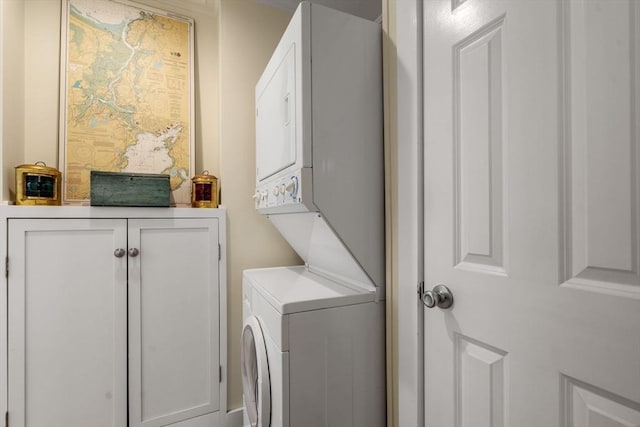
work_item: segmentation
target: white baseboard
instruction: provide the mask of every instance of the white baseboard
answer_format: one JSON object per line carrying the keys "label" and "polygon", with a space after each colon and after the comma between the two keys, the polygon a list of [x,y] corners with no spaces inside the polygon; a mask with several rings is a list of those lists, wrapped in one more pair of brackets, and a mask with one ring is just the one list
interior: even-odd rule
{"label": "white baseboard", "polygon": [[236,408],[236,409],[229,411],[226,416],[225,427],[242,427],[243,421],[243,408]]}

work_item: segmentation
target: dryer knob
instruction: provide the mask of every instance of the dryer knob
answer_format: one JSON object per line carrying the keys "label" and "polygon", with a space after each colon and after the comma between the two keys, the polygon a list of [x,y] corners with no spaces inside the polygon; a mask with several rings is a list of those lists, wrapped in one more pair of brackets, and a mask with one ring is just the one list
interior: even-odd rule
{"label": "dryer knob", "polygon": [[289,180],[290,181],[286,184],[285,188],[288,193],[293,197],[297,192],[297,179],[293,178]]}

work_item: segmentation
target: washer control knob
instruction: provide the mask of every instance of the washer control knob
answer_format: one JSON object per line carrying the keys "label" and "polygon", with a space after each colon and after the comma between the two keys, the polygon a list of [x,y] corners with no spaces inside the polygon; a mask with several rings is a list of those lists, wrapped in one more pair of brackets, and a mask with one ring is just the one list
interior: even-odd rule
{"label": "washer control knob", "polygon": [[277,186],[275,188],[274,186],[273,192],[274,196],[278,196],[279,192],[279,190]]}
{"label": "washer control knob", "polygon": [[261,197],[261,195],[259,191],[256,191],[254,195],[251,197],[255,200],[259,200]]}
{"label": "washer control knob", "polygon": [[263,200],[267,199],[268,195],[268,191],[266,190],[265,190],[261,192],[261,199]]}
{"label": "washer control knob", "polygon": [[286,188],[284,184],[282,184],[279,188],[280,195],[281,194],[285,194],[286,190]]}

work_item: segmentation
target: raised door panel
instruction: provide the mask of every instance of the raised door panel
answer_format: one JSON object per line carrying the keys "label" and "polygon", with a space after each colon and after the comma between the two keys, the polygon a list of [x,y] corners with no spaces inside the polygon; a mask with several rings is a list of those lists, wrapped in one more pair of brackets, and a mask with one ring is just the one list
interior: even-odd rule
{"label": "raised door panel", "polygon": [[456,360],[454,369],[457,425],[461,427],[504,427],[507,409],[505,402],[506,398],[506,367],[505,358],[508,353],[456,333],[455,340],[455,346]]}
{"label": "raised door panel", "polygon": [[580,0],[563,3],[564,53],[564,76],[566,88],[563,97],[566,121],[564,170],[566,199],[564,228],[566,232],[564,281],[566,286],[606,293],[640,298],[640,233],[640,166],[638,104],[640,100],[640,5],[634,0],[602,2]]}
{"label": "raised door panel", "polygon": [[8,241],[9,268],[8,287],[9,319],[9,367],[9,410],[12,427],[123,427],[127,426],[126,353],[126,258],[114,256],[114,249],[126,248],[126,221],[107,219],[10,219]]}
{"label": "raised door panel", "polygon": [[219,310],[218,223],[217,219],[149,219],[129,221],[129,249],[138,249],[139,255],[129,257],[129,336],[130,426],[189,426],[203,416],[208,417],[219,408]]}
{"label": "raised door panel", "polygon": [[564,396],[563,416],[566,427],[636,427],[640,425],[640,405],[636,403],[569,377],[563,376],[562,381]]}
{"label": "raised door panel", "polygon": [[504,195],[502,146],[503,142],[502,57],[502,29],[505,17],[501,17],[455,45],[453,58],[454,104],[454,143],[455,263],[458,268],[502,275],[506,275],[505,245],[505,222],[503,218],[503,203]]}

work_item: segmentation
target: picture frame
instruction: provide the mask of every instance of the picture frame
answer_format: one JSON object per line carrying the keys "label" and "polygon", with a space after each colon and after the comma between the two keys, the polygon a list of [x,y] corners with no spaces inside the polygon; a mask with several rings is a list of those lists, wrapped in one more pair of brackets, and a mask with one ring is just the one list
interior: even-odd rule
{"label": "picture frame", "polygon": [[195,137],[194,56],[194,19],[126,0],[64,0],[62,4],[59,163],[63,178],[63,203],[88,205],[90,193],[90,172],[97,170],[109,172],[166,174],[171,178],[171,206],[190,205],[191,177],[194,173]]}

